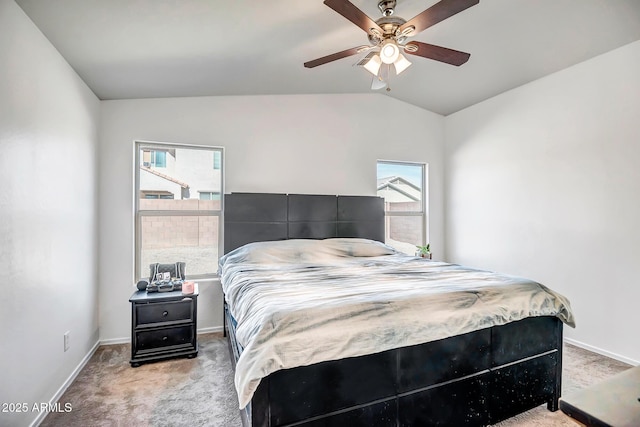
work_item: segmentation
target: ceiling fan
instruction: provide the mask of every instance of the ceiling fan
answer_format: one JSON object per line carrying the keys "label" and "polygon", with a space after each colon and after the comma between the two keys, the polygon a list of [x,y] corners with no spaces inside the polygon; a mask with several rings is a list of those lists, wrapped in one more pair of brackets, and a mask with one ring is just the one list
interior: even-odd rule
{"label": "ceiling fan", "polygon": [[379,0],[378,7],[383,16],[375,22],[348,0],[324,0],[326,5],[362,29],[367,33],[370,44],[356,47],[303,63],[306,68],[313,68],[340,59],[375,49],[357,64],[362,65],[375,76],[372,88],[381,88],[386,86],[390,66],[393,64],[397,75],[411,65],[401,52],[426,58],[457,66],[461,65],[468,61],[471,54],[443,47],[417,41],[408,41],[408,38],[472,6],[478,4],[480,0],[442,0],[432,6],[408,21],[398,16],[393,16],[397,0]]}

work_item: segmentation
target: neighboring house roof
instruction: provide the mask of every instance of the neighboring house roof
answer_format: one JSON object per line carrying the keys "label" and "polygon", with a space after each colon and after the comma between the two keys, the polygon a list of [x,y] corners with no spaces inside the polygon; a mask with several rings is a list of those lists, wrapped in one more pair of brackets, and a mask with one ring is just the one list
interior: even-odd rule
{"label": "neighboring house roof", "polygon": [[377,189],[379,195],[384,197],[387,202],[398,202],[421,201],[421,191],[419,187],[401,177],[393,176],[378,179],[377,184],[378,184]]}
{"label": "neighboring house roof", "polygon": [[140,169],[148,172],[173,183],[177,184],[181,187],[185,189],[189,188],[189,185],[186,183],[178,180],[170,176],[157,171],[148,167],[142,165],[141,164]]}

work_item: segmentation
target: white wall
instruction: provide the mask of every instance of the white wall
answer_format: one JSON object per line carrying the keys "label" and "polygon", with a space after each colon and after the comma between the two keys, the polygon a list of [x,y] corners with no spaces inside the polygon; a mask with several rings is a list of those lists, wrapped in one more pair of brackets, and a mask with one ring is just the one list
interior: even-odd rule
{"label": "white wall", "polygon": [[[102,103],[100,154],[105,166],[100,170],[100,328],[102,340],[128,338],[130,334],[130,309],[128,300],[133,290],[133,208],[133,145],[135,140],[159,141],[221,146],[225,146],[225,192],[240,191],[327,194],[376,195],[376,159],[428,162],[430,175],[431,233],[430,238],[436,257],[444,252],[442,173],[444,117],[382,95],[367,94],[363,95],[316,95],[184,98],[108,101]],[[222,298],[218,283],[200,283],[199,328],[222,326]]]}
{"label": "white wall", "polygon": [[577,318],[577,329],[565,328],[565,336],[591,347],[637,364],[640,359],[640,343],[638,339],[640,286],[640,41],[631,44],[478,104],[446,118],[446,230],[447,256],[450,261],[526,276],[544,283],[569,297]]}
{"label": "white wall", "polygon": [[[27,403],[28,413],[0,413],[0,426],[25,426],[41,415],[32,411],[33,404],[48,403],[98,341],[97,293],[97,181],[96,162],[99,101],[48,41],[12,0],[0,0],[0,269],[2,273],[0,311],[0,403]],[[71,331],[70,350],[63,352],[63,333]]]}

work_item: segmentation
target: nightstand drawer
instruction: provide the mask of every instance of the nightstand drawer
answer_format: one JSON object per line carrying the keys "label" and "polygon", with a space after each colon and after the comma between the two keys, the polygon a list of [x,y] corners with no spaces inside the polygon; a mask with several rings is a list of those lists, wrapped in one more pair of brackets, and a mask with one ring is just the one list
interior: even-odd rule
{"label": "nightstand drawer", "polygon": [[194,336],[194,332],[192,324],[183,326],[136,332],[137,351],[141,352],[152,349],[171,346],[189,345],[192,343]]}
{"label": "nightstand drawer", "polygon": [[193,312],[192,308],[193,300],[187,299],[188,300],[180,301],[159,303],[141,304],[136,304],[136,316],[138,325],[143,325],[176,321],[184,320],[191,321],[193,320],[192,316]]}

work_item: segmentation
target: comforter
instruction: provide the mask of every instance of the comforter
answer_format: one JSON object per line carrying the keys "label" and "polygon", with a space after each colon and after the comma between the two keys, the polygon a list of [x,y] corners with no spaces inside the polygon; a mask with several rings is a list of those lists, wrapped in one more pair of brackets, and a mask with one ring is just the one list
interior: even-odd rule
{"label": "comforter", "polygon": [[354,357],[437,340],[534,316],[556,316],[569,326],[576,326],[569,302],[565,297],[534,281],[405,255],[379,242],[362,239],[328,239],[324,240],[294,240],[252,243],[239,248],[220,258],[219,273],[226,301],[231,314],[237,323],[236,338],[243,349],[236,366],[235,383],[241,409],[249,403],[262,378],[278,370],[349,357]]}

